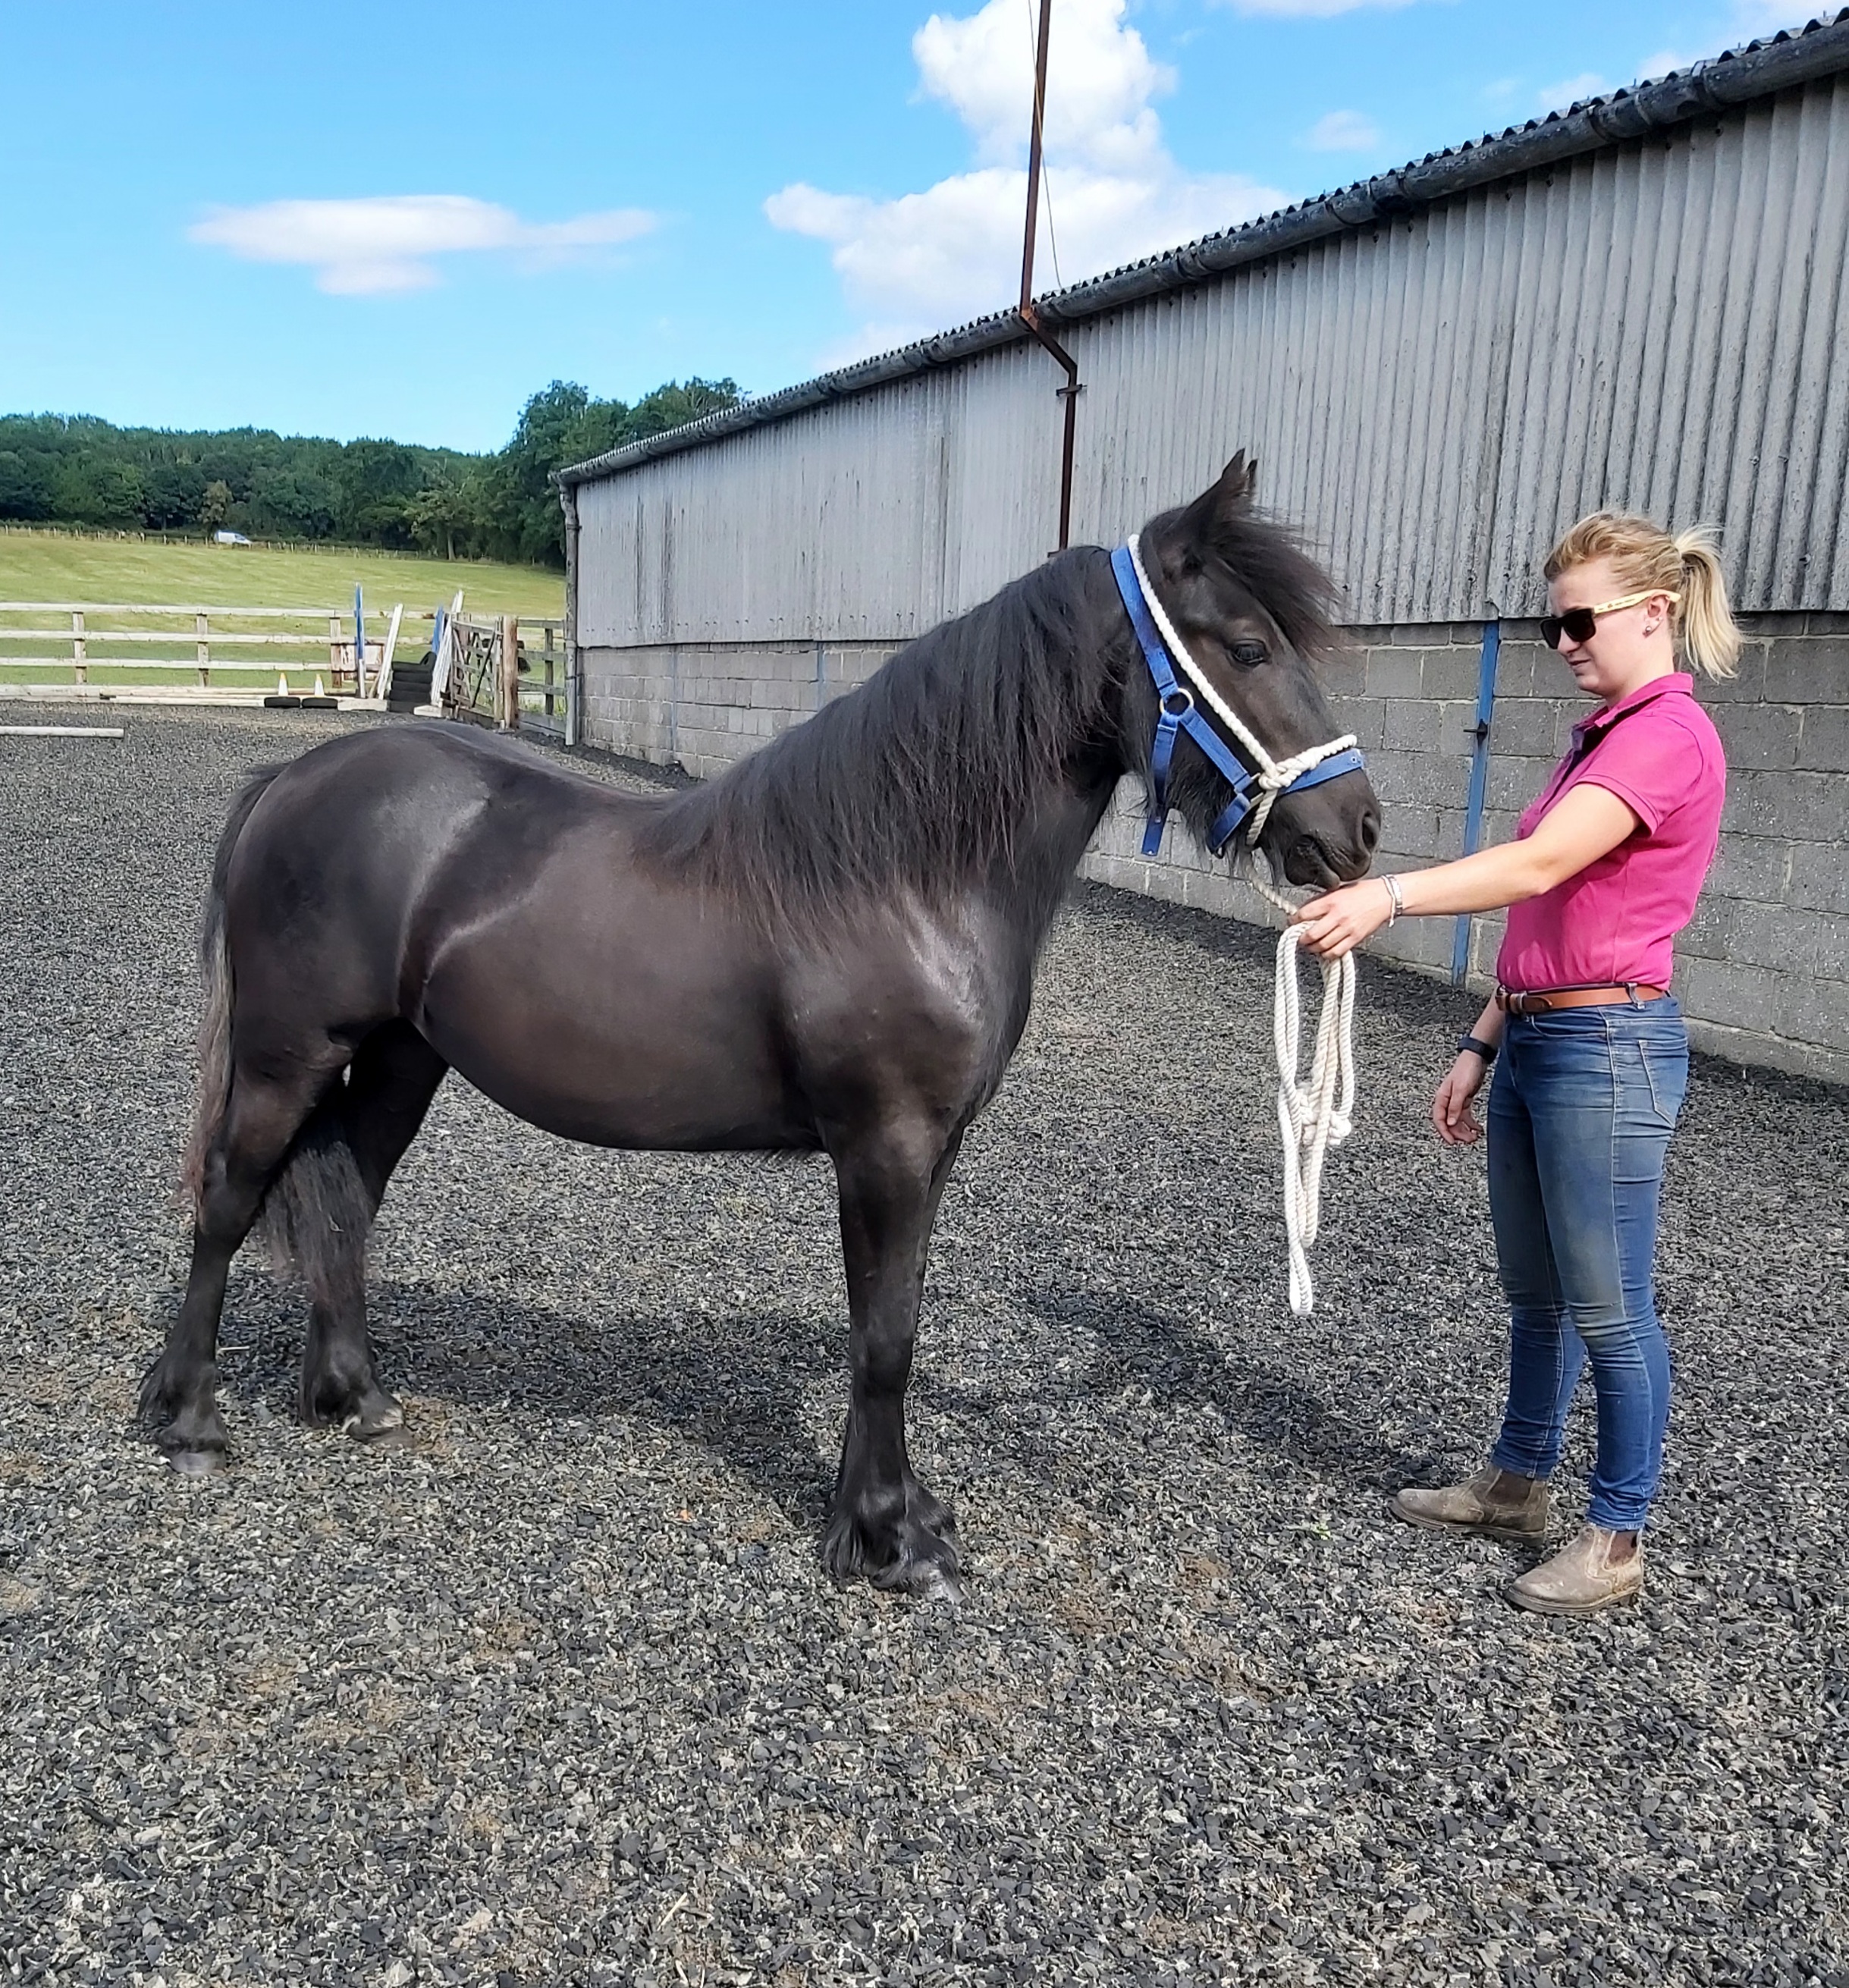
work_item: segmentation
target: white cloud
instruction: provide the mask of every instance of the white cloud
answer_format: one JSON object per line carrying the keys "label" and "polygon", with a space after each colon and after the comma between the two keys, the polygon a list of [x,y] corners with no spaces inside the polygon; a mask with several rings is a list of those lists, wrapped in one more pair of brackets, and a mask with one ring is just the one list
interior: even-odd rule
{"label": "white cloud", "polygon": [[1329,18],[1367,8],[1398,8],[1416,3],[1415,0],[1224,0],[1234,11],[1243,15],[1280,18]]}
{"label": "white cloud", "polygon": [[1835,0],[1734,0],[1732,10],[1736,32],[1742,38],[1749,39],[1771,36],[1780,30],[1801,28],[1816,18],[1827,18],[1835,12]]}
{"label": "white cloud", "polygon": [[[970,17],[931,16],[912,41],[923,93],[952,108],[970,132],[977,161],[972,170],[893,200],[834,193],[797,182],[769,196],[763,207],[773,226],[829,242],[849,301],[865,318],[855,336],[829,357],[837,363],[1006,306],[1017,296],[1026,181],[1023,162],[1032,104],[1032,13],[1018,0],[992,0]],[[1036,263],[1036,289],[1058,279],[1070,283],[1202,234],[1236,225],[1286,203],[1286,194],[1238,175],[1190,175],[1168,154],[1151,100],[1174,86],[1174,73],[1151,58],[1140,35],[1124,24],[1125,0],[1064,0],[1055,15],[1047,83],[1045,171]]]}
{"label": "white cloud", "polygon": [[1654,52],[1639,63],[1636,72],[1636,80],[1641,83],[1659,79],[1673,73],[1686,71],[1702,58],[1694,54],[1672,48],[1664,48]]}
{"label": "white cloud", "polygon": [[248,207],[216,208],[187,231],[191,240],[226,249],[244,259],[313,266],[318,289],[336,295],[374,294],[430,287],[441,279],[431,257],[456,253],[513,250],[539,267],[586,249],[631,241],[655,225],[655,217],[642,209],[622,209],[591,213],[554,223],[527,222],[509,208],[461,194],[427,194],[319,200],[282,200]]}
{"label": "white cloud", "polygon": [[[1175,87],[1175,72],[1151,59],[1140,34],[1123,25],[1124,0],[1068,0],[1054,15],[1049,67],[1044,139],[1048,154],[1079,159],[1101,169],[1137,169],[1160,147],[1159,123],[1148,101]],[[1033,15],[1015,0],[993,0],[975,15],[962,19],[932,15],[913,38],[923,92],[951,107],[972,133],[982,164],[1011,163],[1025,147],[1032,104]]]}
{"label": "white cloud", "polygon": [[1608,93],[1614,86],[1597,73],[1586,72],[1546,86],[1537,93],[1537,103],[1542,112],[1568,110],[1573,103]]}
{"label": "white cloud", "polygon": [[[1834,14],[1834,0],[1732,0],[1726,45],[1770,37],[1781,30],[1797,30],[1814,19]],[[1685,72],[1700,61],[1719,53],[1722,43],[1701,52],[1674,47],[1660,48],[1639,63],[1637,74],[1639,80],[1655,79],[1676,71]]]}
{"label": "white cloud", "polygon": [[[1811,20],[1834,13],[1836,0],[1732,0],[1725,45],[1770,37],[1782,29],[1797,30],[1807,25]],[[1700,61],[1719,53],[1722,43],[1701,51],[1673,47],[1661,47],[1640,62],[1636,73],[1639,80],[1656,79],[1674,72],[1686,72]]]}
{"label": "white cloud", "polygon": [[1357,112],[1344,110],[1330,112],[1320,120],[1305,136],[1303,142],[1313,150],[1333,151],[1349,150],[1366,152],[1378,150],[1382,141],[1380,129],[1371,120]]}

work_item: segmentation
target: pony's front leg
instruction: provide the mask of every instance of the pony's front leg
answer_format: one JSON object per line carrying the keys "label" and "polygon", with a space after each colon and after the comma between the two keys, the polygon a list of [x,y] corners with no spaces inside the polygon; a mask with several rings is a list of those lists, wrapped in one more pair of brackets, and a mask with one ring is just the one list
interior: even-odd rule
{"label": "pony's front leg", "polygon": [[953,1514],[916,1478],[908,1460],[904,1430],[904,1395],[911,1366],[928,1246],[941,1192],[958,1144],[913,1125],[901,1134],[889,1130],[835,1153],[850,1316],[850,1399],[843,1452],[822,1550],[824,1564],[838,1579],[865,1575],[879,1586],[959,1600],[960,1557]]}

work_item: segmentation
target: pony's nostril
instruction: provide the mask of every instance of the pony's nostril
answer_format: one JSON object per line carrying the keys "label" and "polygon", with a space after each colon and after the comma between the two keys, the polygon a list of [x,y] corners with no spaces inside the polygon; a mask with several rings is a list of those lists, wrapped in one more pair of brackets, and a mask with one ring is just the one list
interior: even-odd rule
{"label": "pony's nostril", "polygon": [[1377,808],[1370,807],[1363,814],[1360,828],[1361,842],[1363,852],[1371,856],[1377,845],[1381,827],[1381,816]]}

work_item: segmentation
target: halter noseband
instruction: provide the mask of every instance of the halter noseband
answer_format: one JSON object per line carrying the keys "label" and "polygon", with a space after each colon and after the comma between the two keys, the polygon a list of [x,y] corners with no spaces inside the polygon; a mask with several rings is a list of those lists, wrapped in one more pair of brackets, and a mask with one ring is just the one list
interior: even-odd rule
{"label": "halter noseband", "polygon": [[[1232,799],[1215,820],[1207,837],[1209,851],[1218,857],[1247,822],[1246,840],[1256,849],[1274,801],[1279,794],[1312,786],[1365,765],[1354,735],[1346,735],[1277,762],[1193,661],[1146,576],[1141,559],[1137,534],[1110,556],[1116,581],[1158,695],[1158,717],[1152,749],[1148,811],[1141,852],[1147,857],[1159,854],[1167,816],[1168,779],[1178,734],[1185,730],[1234,789]],[[1257,762],[1256,771],[1243,764],[1200,713],[1197,692]],[[1179,682],[1170,663],[1171,655],[1192,681],[1192,689]]]}

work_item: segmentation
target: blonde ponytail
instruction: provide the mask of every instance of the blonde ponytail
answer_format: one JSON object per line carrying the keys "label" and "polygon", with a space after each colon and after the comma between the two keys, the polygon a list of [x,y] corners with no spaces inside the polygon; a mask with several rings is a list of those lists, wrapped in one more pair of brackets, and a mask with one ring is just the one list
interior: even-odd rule
{"label": "blonde ponytail", "polygon": [[1681,563],[1680,598],[1675,616],[1678,644],[1693,668],[1711,678],[1726,678],[1735,676],[1742,646],[1740,632],[1729,608],[1724,576],[1713,532],[1706,527],[1696,527],[1676,535],[1672,543]]}
{"label": "blonde ponytail", "polygon": [[1734,676],[1742,644],[1740,634],[1730,610],[1715,535],[1709,528],[1699,526],[1671,537],[1645,517],[1600,511],[1580,519],[1555,546],[1543,566],[1544,577],[1550,580],[1567,570],[1601,558],[1609,559],[1624,592],[1661,591],[1672,597],[1672,626],[1677,650],[1691,667],[1711,678]]}

